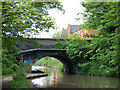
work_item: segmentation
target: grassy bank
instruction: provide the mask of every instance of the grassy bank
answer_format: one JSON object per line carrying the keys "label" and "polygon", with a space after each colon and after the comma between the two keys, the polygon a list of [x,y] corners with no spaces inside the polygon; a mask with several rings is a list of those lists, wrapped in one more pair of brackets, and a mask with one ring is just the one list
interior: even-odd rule
{"label": "grassy bank", "polygon": [[34,65],[35,66],[45,66],[58,69],[63,70],[63,64],[58,60],[52,57],[46,57],[44,58],[43,58],[37,61]]}

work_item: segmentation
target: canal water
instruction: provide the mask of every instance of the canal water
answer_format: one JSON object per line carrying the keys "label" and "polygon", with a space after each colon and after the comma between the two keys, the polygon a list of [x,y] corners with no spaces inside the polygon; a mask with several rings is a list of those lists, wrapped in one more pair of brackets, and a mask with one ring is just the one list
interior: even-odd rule
{"label": "canal water", "polygon": [[113,77],[109,77],[93,76],[84,75],[74,74],[66,74],[56,69],[46,67],[42,66],[33,66],[32,69],[39,69],[47,73],[49,75],[47,76],[41,77],[33,79],[30,79],[29,81],[32,86],[38,88],[118,88],[119,84],[118,82],[118,78]]}

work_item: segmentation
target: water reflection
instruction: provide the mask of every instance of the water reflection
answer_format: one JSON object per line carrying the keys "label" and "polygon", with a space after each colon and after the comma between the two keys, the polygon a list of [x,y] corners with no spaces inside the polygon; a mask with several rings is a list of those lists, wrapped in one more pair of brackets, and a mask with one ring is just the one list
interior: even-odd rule
{"label": "water reflection", "polygon": [[44,72],[48,73],[48,76],[38,78],[30,80],[32,81],[30,82],[34,85],[36,86],[34,87],[41,88],[52,88],[50,87],[55,88],[117,88],[118,86],[118,78],[111,77],[107,77],[93,76],[82,75],[74,74],[73,75],[71,74],[72,75],[67,74],[63,74],[63,73],[55,69],[49,68],[43,68],[41,69],[45,71]]}
{"label": "water reflection", "polygon": [[34,79],[32,79],[32,83],[35,87],[42,88],[52,87],[56,87],[57,84],[63,75],[62,73],[57,70],[53,69],[54,68],[50,68],[44,67],[46,68],[43,67],[39,69],[41,70],[48,73],[48,76],[38,78]]}

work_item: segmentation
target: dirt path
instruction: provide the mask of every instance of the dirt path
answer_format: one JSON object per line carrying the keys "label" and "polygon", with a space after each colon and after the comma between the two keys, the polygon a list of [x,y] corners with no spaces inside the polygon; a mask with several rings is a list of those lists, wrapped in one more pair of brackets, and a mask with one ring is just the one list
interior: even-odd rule
{"label": "dirt path", "polygon": [[10,81],[14,78],[10,77],[4,77],[6,78],[2,78],[1,77],[0,82],[1,80],[0,85],[2,85],[2,88],[9,88],[10,86]]}

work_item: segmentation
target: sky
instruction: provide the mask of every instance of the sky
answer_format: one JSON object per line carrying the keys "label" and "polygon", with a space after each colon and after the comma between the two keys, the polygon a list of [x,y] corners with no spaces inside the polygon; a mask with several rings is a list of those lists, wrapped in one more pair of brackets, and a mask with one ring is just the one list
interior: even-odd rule
{"label": "sky", "polygon": [[56,30],[52,29],[50,29],[48,34],[48,32],[41,32],[40,35],[37,35],[34,37],[39,38],[52,38],[53,34],[62,30],[62,28],[63,28],[67,29],[68,25],[68,24],[75,25],[79,25],[83,23],[83,22],[82,18],[80,21],[76,21],[75,18],[80,17],[82,16],[79,15],[78,17],[77,14],[79,12],[85,12],[83,11],[84,9],[80,3],[84,0],[60,0],[61,4],[62,2],[63,7],[65,10],[65,14],[64,14],[60,11],[59,11],[56,9],[49,10],[49,15],[53,17],[54,18],[57,25],[57,27],[60,27]]}

